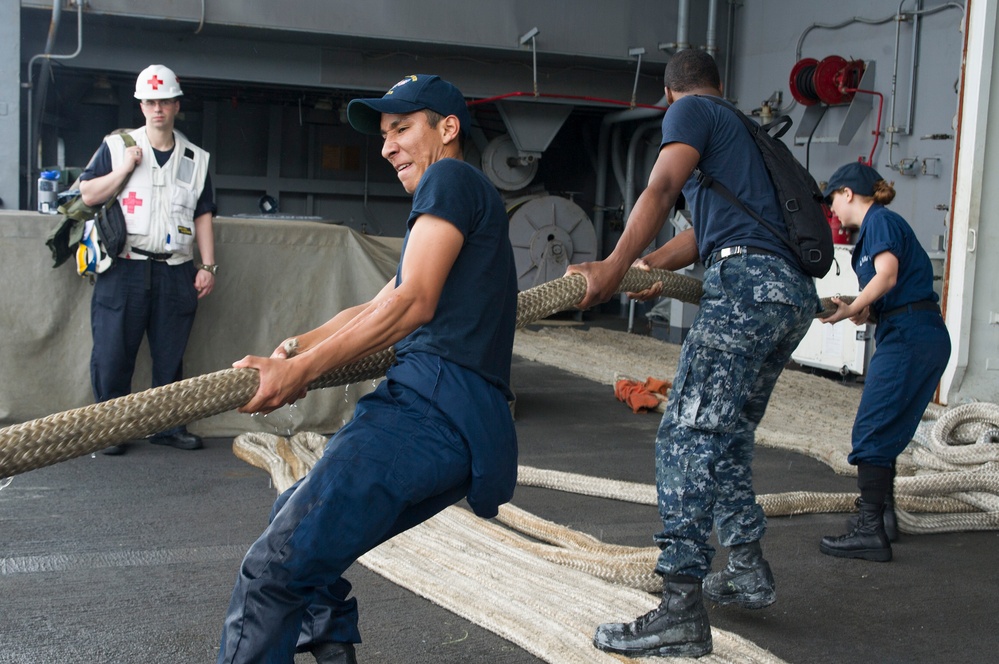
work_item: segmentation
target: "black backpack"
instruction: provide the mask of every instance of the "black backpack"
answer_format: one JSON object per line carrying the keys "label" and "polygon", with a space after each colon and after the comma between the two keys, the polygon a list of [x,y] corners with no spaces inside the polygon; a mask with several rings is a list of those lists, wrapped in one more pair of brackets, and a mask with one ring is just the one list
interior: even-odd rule
{"label": "black backpack", "polygon": [[695,175],[701,185],[714,189],[732,204],[753,217],[787,245],[797,257],[802,269],[811,276],[821,278],[828,272],[833,260],[833,246],[832,233],[823,205],[824,197],[814,179],[780,139],[792,125],[791,117],[783,115],[764,125],[756,124],[734,107],[714,97],[706,96],[711,101],[730,110],[738,116],[750,132],[760,150],[781,207],[786,233],[782,233],[760,215],[746,207],[731,191],[705,173],[695,169]]}

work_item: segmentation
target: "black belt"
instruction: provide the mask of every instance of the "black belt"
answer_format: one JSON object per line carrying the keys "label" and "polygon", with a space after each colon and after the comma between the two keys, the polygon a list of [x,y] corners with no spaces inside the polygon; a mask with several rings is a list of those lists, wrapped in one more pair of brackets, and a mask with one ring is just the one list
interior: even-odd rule
{"label": "black belt", "polygon": [[167,261],[173,257],[173,253],[164,253],[152,252],[133,247],[130,250],[130,251],[156,261]]}
{"label": "black belt", "polygon": [[772,251],[758,247],[744,246],[733,246],[724,248],[711,254],[705,262],[705,268],[709,267],[720,260],[723,260],[734,256],[755,254],[764,255],[776,255]]}
{"label": "black belt", "polygon": [[894,316],[907,313],[911,313],[919,311],[933,311],[939,314],[940,310],[938,303],[930,301],[919,301],[888,310],[879,315],[879,320],[884,320]]}

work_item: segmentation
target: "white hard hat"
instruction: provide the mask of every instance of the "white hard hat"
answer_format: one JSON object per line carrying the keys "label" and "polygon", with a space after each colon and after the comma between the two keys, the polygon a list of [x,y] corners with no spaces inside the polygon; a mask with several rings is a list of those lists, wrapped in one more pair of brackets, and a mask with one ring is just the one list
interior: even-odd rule
{"label": "white hard hat", "polygon": [[162,65],[150,65],[139,74],[136,81],[135,98],[141,100],[170,99],[184,95],[176,75],[172,70]]}

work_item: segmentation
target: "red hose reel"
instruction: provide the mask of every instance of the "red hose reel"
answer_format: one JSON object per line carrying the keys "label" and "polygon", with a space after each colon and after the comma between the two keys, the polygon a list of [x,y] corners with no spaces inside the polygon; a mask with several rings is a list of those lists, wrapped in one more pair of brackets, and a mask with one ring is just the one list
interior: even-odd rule
{"label": "red hose reel", "polygon": [[790,72],[789,85],[792,96],[799,103],[805,106],[810,106],[820,103],[831,105],[849,103],[853,98],[865,69],[865,63],[861,60],[847,60],[839,56],[832,55],[825,58],[820,61],[813,58],[805,58],[796,63]]}

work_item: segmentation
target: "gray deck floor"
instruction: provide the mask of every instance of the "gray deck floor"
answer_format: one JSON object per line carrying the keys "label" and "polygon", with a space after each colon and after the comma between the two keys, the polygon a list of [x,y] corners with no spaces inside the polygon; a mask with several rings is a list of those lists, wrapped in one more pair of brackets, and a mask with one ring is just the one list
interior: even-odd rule
{"label": "gray deck floor", "polygon": [[[214,662],[223,614],[242,554],[264,526],[274,495],[265,474],[233,457],[229,439],[211,439],[204,450],[189,453],[140,443],[122,457],[87,456],[21,475],[0,494],[0,664]],[[842,514],[772,518],[764,546],[778,582],[778,603],[760,612],[710,606],[712,625],[738,633],[792,663],[891,662],[992,662],[999,651],[997,583],[998,532],[905,536],[894,546],[895,562],[883,564],[829,558],[817,552],[819,538],[843,530]],[[647,483],[654,482],[652,449],[658,415],[636,415],[614,399],[611,389],[540,364],[518,360],[513,368],[522,464]],[[515,664],[541,661],[505,640],[355,565],[347,574],[360,601],[363,644],[357,648],[360,662],[386,664],[481,662]],[[517,506],[613,542],[648,547],[659,520],[655,508],[522,486],[513,501]],[[757,493],[797,490],[853,491],[854,479],[836,475],[824,465],[800,454],[759,448],[755,466]]]}

